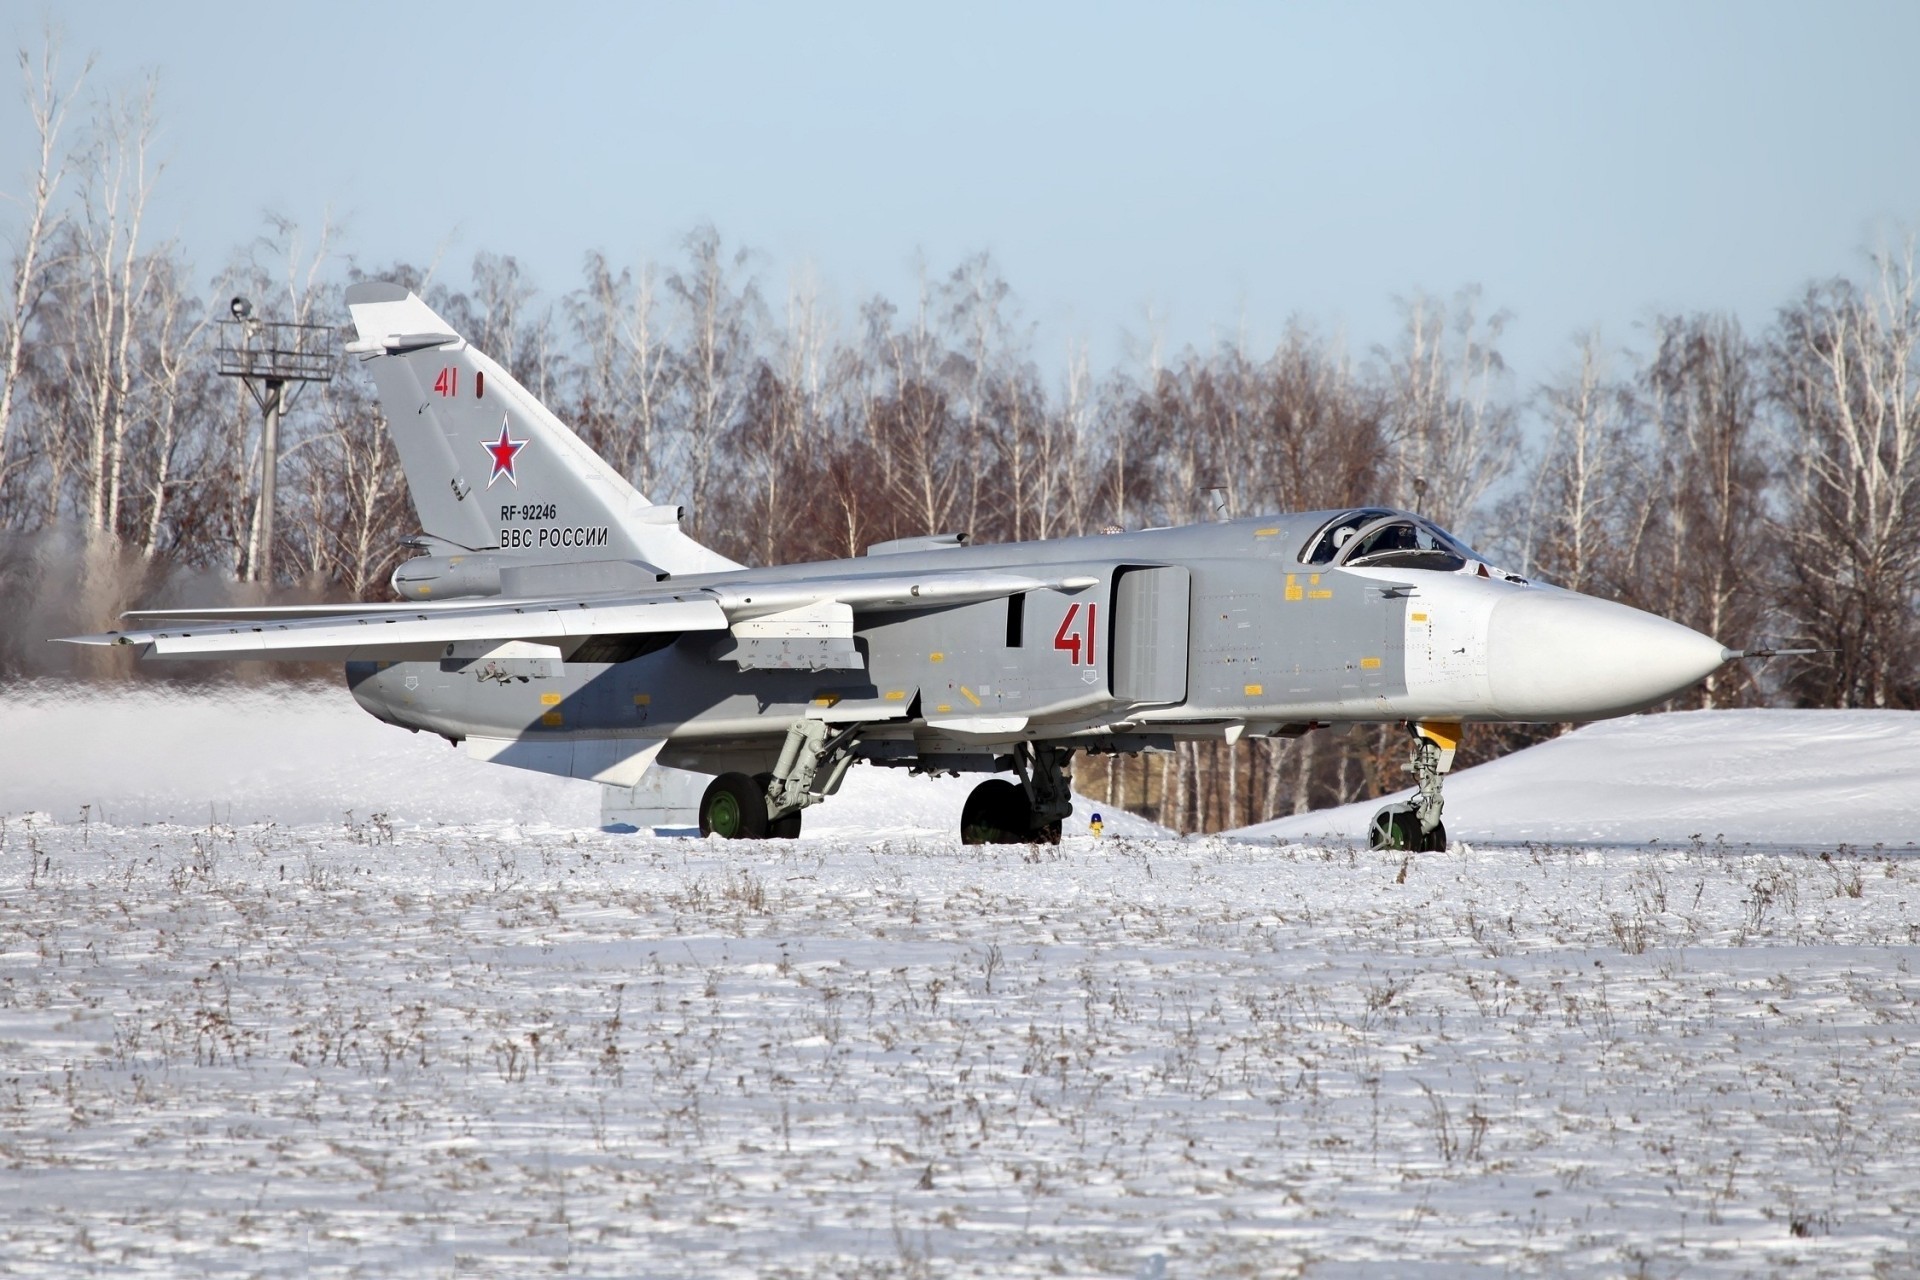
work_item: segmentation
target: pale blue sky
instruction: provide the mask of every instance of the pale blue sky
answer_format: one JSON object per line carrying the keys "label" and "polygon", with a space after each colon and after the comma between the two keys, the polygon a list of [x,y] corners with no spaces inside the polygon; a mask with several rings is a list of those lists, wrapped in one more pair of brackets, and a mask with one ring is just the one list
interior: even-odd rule
{"label": "pale blue sky", "polygon": [[[1174,346],[1237,329],[1266,344],[1297,314],[1365,349],[1393,335],[1395,295],[1475,284],[1515,316],[1505,345],[1523,390],[1564,362],[1574,333],[1598,321],[1612,340],[1632,342],[1650,309],[1730,308],[1756,326],[1811,278],[1857,269],[1863,248],[1920,221],[1920,3],[1270,6],[755,6],[133,3],[59,5],[70,64],[97,50],[96,89],[159,70],[166,170],[154,226],[179,239],[207,279],[273,208],[313,225],[330,206],[348,228],[343,244],[367,264],[444,255],[457,276],[479,247],[517,256],[551,296],[574,287],[585,251],[662,258],[702,219],[762,253],[758,273],[776,299],[793,267],[812,262],[846,320],[871,291],[909,292],[917,253],[942,270],[972,249],[992,250],[1038,328],[1047,364],[1074,338],[1108,366],[1157,312]],[[0,132],[0,189],[19,190],[30,137],[17,106]],[[34,41],[45,9],[9,5],[13,38]]]}

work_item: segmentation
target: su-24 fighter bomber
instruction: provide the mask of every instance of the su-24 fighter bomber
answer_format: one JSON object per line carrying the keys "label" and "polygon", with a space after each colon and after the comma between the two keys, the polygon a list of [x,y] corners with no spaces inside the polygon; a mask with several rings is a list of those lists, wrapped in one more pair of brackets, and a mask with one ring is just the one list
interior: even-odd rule
{"label": "su-24 fighter bomber", "polygon": [[940,532],[870,546],[859,559],[747,569],[688,538],[676,507],[651,504],[518,383],[403,286],[369,281],[346,293],[358,337],[346,350],[371,369],[423,530],[391,581],[404,603],[137,612],[133,629],[74,641],[134,647],[152,659],[343,660],[353,697],[381,721],[440,734],[482,760],[631,788],[656,761],[714,776],[698,807],[701,833],[748,838],[798,836],[804,810],[833,796],[854,761],[916,771],[1014,772],[979,784],[963,807],[962,837],[969,842],[1057,841],[1070,805],[1068,765],[1074,753],[1163,751],[1181,738],[1289,737],[1332,722],[1406,722],[1418,795],[1375,817],[1376,845],[1443,849],[1442,785],[1466,721],[1585,721],[1644,709],[1741,655],[1676,622],[1501,571],[1427,519],[1388,507],[1282,514],[1208,524],[990,546]]}

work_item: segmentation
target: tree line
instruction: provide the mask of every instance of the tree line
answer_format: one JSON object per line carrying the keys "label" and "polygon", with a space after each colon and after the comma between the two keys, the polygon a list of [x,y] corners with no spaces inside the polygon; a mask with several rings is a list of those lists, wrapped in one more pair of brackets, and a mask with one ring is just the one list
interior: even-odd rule
{"label": "tree line", "polygon": [[[229,295],[245,295],[268,318],[344,325],[343,288],[368,276],[406,283],[539,396],[654,501],[685,501],[692,535],[746,564],[844,557],[886,538],[962,530],[987,543],[1277,511],[1382,503],[1423,511],[1514,571],[1659,612],[1739,647],[1764,640],[1821,653],[1725,667],[1677,705],[1920,707],[1920,308],[1912,246],[1872,254],[1855,274],[1809,284],[1756,333],[1725,312],[1658,315],[1627,345],[1583,335],[1543,385],[1518,386],[1499,354],[1505,317],[1473,292],[1405,299],[1395,339],[1356,355],[1302,318],[1269,348],[1238,339],[1166,352],[1150,341],[1122,366],[1095,371],[1083,346],[1045,356],[1011,286],[985,253],[922,274],[909,297],[871,297],[843,317],[806,273],[775,285],[754,255],[704,225],[689,232],[670,261],[621,263],[590,251],[570,288],[543,291],[510,255],[477,253],[463,279],[411,262],[364,270],[334,233],[275,218],[211,278],[149,229],[155,114],[152,84],[82,99],[83,73],[63,76],[52,44],[19,60],[37,167],[13,192],[9,291],[0,324],[0,588],[24,603],[0,644],[0,665],[16,675],[44,669],[50,627],[107,627],[118,611],[184,585],[202,598],[377,599],[416,525],[369,379],[351,366],[297,398],[283,425],[271,581],[263,581],[258,409],[236,381],[217,377],[212,347]],[[1373,729],[1183,748],[1169,756],[1081,765],[1081,787],[1186,830],[1217,829],[1404,786],[1401,734]],[[1467,739],[1470,759],[1494,755],[1554,730],[1480,728]]]}

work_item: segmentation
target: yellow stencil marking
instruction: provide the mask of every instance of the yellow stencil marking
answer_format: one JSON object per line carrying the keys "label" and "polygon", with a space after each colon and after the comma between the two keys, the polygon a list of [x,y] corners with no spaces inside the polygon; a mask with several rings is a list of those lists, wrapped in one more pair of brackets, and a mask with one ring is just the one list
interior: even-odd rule
{"label": "yellow stencil marking", "polygon": [[943,662],[945,655],[941,652],[932,652],[929,656],[930,662],[937,663]]}
{"label": "yellow stencil marking", "polygon": [[432,592],[431,586],[424,585],[419,588],[421,596],[430,596]]}
{"label": "yellow stencil marking", "polygon": [[960,691],[964,697],[968,699],[973,705],[977,707],[981,705],[981,699],[976,695],[967,686],[961,686]]}
{"label": "yellow stencil marking", "polygon": [[837,705],[841,698],[839,694],[824,694],[815,696],[811,701],[814,706],[831,707]]}
{"label": "yellow stencil marking", "polygon": [[1318,572],[1310,575],[1309,581],[1310,585],[1319,585],[1321,575]]}
{"label": "yellow stencil marking", "polygon": [[637,706],[648,706],[651,702],[651,695],[647,693],[638,693],[633,696],[633,703]]}
{"label": "yellow stencil marking", "polygon": [[558,727],[562,725],[563,721],[562,713],[558,711],[550,711],[543,714],[541,718],[543,724],[549,727]]}
{"label": "yellow stencil marking", "polygon": [[950,704],[940,704],[936,707],[936,711],[940,713],[949,713],[952,709]]}
{"label": "yellow stencil marking", "polygon": [[540,701],[541,705],[550,707],[558,705],[562,700],[562,696],[559,692],[543,692],[540,696]]}
{"label": "yellow stencil marking", "polygon": [[1424,622],[1428,621],[1428,615],[1423,612],[1419,613],[1413,613],[1409,616],[1413,622]]}
{"label": "yellow stencil marking", "polygon": [[1298,582],[1298,574],[1287,574],[1285,587],[1284,598],[1288,601],[1298,601],[1304,598],[1304,592]]}
{"label": "yellow stencil marking", "polygon": [[892,702],[904,701],[906,697],[906,691],[902,690],[889,691],[885,695],[885,700]]}
{"label": "yellow stencil marking", "polygon": [[1256,538],[1265,538],[1275,536],[1281,531],[1276,527],[1266,527],[1254,530]]}
{"label": "yellow stencil marking", "polygon": [[1363,657],[1360,664],[1363,669],[1378,669],[1381,665],[1381,659],[1377,657]]}
{"label": "yellow stencil marking", "polygon": [[1309,599],[1331,599],[1334,593],[1329,589],[1312,589],[1307,593]]}
{"label": "yellow stencil marking", "polygon": [[1262,684],[1248,684],[1244,686],[1244,696],[1253,697],[1263,696],[1264,692],[1264,688]]}

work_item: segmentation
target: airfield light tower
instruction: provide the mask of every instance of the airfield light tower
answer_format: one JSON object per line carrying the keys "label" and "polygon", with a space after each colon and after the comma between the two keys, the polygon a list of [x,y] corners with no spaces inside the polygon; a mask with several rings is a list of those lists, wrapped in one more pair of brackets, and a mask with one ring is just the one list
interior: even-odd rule
{"label": "airfield light tower", "polygon": [[229,303],[230,317],[221,322],[217,353],[220,376],[240,378],[263,413],[260,459],[260,493],[255,546],[248,557],[248,578],[272,584],[275,504],[279,458],[278,435],[281,418],[307,383],[331,381],[339,364],[331,325],[265,320],[255,317],[251,302],[238,295]]}

